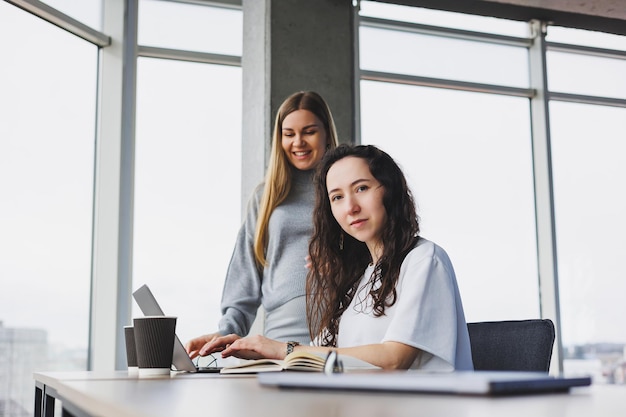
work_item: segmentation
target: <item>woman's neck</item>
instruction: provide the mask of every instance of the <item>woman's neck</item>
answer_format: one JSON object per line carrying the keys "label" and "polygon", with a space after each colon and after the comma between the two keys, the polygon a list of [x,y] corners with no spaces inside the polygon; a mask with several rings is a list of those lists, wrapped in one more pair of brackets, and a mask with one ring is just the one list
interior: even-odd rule
{"label": "woman's neck", "polygon": [[384,246],[383,246],[382,242],[378,241],[374,242],[366,242],[372,261],[371,263],[374,265],[378,262],[383,253]]}

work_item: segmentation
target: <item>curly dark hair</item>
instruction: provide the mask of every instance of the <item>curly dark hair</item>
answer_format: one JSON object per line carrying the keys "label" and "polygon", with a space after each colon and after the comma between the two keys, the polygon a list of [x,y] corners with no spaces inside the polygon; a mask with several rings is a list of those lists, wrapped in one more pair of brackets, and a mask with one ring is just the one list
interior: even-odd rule
{"label": "curly dark hair", "polygon": [[326,185],[328,170],[338,161],[347,157],[357,157],[366,161],[373,176],[384,188],[383,203],[387,216],[387,222],[382,231],[383,252],[370,278],[369,295],[373,301],[374,314],[378,317],[384,315],[385,309],[396,302],[397,294],[395,289],[403,259],[419,240],[419,221],[413,197],[400,167],[387,153],[371,145],[348,145],[344,144],[326,153],[318,168],[315,179],[316,197],[313,220],[314,228],[309,247],[311,265],[307,278],[307,317],[311,339],[318,338],[320,345],[336,347],[340,317],[352,301],[363,273],[372,259],[366,244],[344,232],[332,213]]}

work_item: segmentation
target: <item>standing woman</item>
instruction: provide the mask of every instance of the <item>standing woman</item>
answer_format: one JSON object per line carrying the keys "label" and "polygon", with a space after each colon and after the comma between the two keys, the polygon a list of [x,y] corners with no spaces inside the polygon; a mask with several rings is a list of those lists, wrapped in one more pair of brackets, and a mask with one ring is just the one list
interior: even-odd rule
{"label": "standing woman", "polygon": [[307,271],[304,265],[313,228],[311,214],[315,201],[313,179],[316,168],[326,151],[337,146],[336,128],[328,105],[319,94],[311,91],[293,93],[281,104],[276,117],[273,134],[271,153],[265,181],[256,188],[248,206],[246,218],[239,232],[224,284],[221,306],[222,315],[217,332],[195,338],[187,343],[186,349],[192,358],[210,353],[202,347],[219,336],[225,336],[227,341],[233,341],[248,334],[261,304],[265,310],[264,333],[268,338],[306,343],[310,341],[306,318],[305,284]]}
{"label": "standing woman", "polygon": [[281,359],[291,350],[326,352],[332,350],[361,359],[385,369],[420,369],[444,371],[473,369],[468,331],[453,266],[447,254],[441,247],[419,235],[419,224],[413,198],[401,169],[389,155],[373,146],[352,146],[342,145],[326,155],[320,166],[316,184],[316,204],[314,214],[314,231],[310,245],[311,267],[307,280],[307,315],[311,334],[316,346],[292,346],[260,336],[254,336],[219,345],[219,338],[212,346],[215,351],[221,350],[224,357],[233,356],[249,359],[263,357]]}

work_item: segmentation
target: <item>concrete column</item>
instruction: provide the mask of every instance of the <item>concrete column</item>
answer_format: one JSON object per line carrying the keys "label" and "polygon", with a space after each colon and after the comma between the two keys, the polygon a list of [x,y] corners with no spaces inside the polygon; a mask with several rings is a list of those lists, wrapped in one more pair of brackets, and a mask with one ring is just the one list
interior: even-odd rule
{"label": "concrete column", "polygon": [[[277,109],[285,98],[294,92],[302,90],[314,90],[323,96],[331,108],[341,142],[351,142],[355,140],[357,106],[356,81],[355,36],[356,12],[350,0],[243,0],[244,25],[242,68],[243,75],[242,176],[242,213],[255,186],[263,179],[271,146],[271,134]],[[250,332],[250,334],[262,333],[263,309],[260,310]]]}
{"label": "concrete column", "polygon": [[355,56],[355,9],[350,0],[243,0],[244,26],[242,70],[243,68],[243,147],[242,204],[246,203],[255,185],[263,178],[271,144],[271,131],[278,106],[291,93],[301,90],[315,90],[328,101],[336,123],[340,142],[352,142],[355,137],[356,107]]}

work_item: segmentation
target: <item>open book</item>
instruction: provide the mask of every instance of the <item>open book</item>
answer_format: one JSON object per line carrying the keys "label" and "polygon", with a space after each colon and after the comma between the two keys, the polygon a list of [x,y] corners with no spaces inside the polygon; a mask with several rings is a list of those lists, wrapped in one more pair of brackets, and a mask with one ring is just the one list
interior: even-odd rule
{"label": "open book", "polygon": [[[299,351],[295,351],[286,356],[284,360],[267,359],[249,360],[242,360],[241,364],[224,367],[220,372],[224,374],[274,372],[287,370],[311,372],[323,372],[327,354]],[[380,368],[362,360],[346,355],[340,355],[339,358],[342,361],[345,372],[364,370],[374,370]]]}

